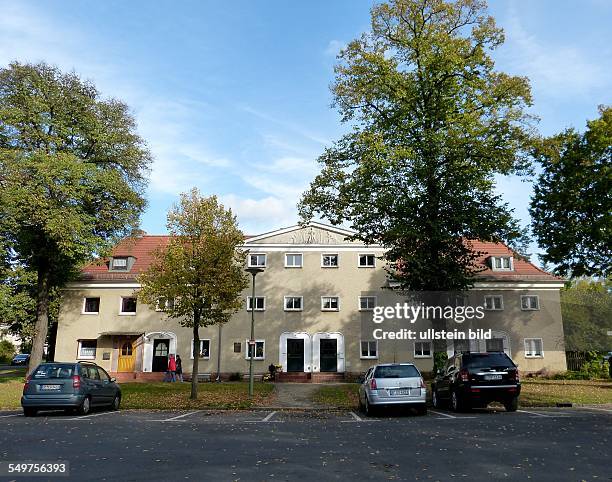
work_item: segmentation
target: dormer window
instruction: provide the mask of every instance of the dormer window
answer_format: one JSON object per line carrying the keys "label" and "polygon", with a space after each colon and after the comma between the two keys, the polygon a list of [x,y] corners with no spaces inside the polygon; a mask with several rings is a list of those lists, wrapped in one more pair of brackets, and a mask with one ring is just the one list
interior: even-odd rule
{"label": "dormer window", "polygon": [[122,271],[126,271],[128,268],[128,258],[126,257],[113,257],[111,262],[111,266],[112,270]]}
{"label": "dormer window", "polygon": [[494,256],[490,257],[491,269],[494,271],[513,271],[513,257],[507,257]]}

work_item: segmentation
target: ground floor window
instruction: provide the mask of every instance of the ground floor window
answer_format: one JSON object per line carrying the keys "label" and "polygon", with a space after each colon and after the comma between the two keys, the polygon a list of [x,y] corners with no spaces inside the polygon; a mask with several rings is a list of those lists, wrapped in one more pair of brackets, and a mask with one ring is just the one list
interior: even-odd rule
{"label": "ground floor window", "polygon": [[486,342],[486,351],[489,352],[504,352],[504,346],[503,339],[501,338],[494,338],[485,340]]}
{"label": "ground floor window", "polygon": [[469,340],[457,339],[458,340],[453,340],[454,354],[458,354],[470,351]]}
{"label": "ground floor window", "polygon": [[247,344],[246,359],[250,359],[254,349],[254,354],[253,359],[258,360],[263,360],[265,357],[265,340],[256,340],[254,345],[250,343],[248,339],[246,342]]}
{"label": "ground floor window", "polygon": [[543,344],[541,338],[528,338],[524,340],[525,348],[525,358],[539,358],[543,357]]}
{"label": "ground floor window", "polygon": [[97,340],[80,340],[78,343],[78,359],[88,359],[92,360],[96,358]]}
{"label": "ground floor window", "polygon": [[233,352],[236,353],[241,353],[241,346],[242,346],[240,342],[234,342],[233,345]]}
{"label": "ground floor window", "polygon": [[361,341],[361,358],[366,359],[374,359],[378,357],[378,353],[377,346],[378,342],[375,340],[373,341]]}
{"label": "ground floor window", "polygon": [[[196,351],[199,353],[199,358],[210,359],[210,339],[200,339],[199,342],[199,350]],[[194,340],[192,340],[191,358],[194,359],[194,351],[195,345]]]}
{"label": "ground floor window", "polygon": [[414,343],[414,358],[428,358],[432,357],[431,342],[429,341],[418,341]]}

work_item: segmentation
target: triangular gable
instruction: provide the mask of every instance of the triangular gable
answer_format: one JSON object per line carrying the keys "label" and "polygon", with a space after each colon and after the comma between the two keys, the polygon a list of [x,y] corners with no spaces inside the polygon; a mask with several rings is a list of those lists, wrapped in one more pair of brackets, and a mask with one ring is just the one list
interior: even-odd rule
{"label": "triangular gable", "polygon": [[278,245],[280,244],[311,245],[355,244],[356,242],[349,241],[345,238],[355,233],[353,231],[319,223],[312,222],[305,225],[297,225],[277,230],[251,237],[245,241],[245,245],[258,244],[269,244]]}

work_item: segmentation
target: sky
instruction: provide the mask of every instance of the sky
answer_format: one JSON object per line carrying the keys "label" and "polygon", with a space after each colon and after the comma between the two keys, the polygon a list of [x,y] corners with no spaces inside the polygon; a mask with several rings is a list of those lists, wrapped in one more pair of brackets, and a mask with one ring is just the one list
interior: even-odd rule
{"label": "sky", "polygon": [[[142,228],[150,234],[164,233],[166,213],[181,193],[196,185],[204,195],[215,194],[237,214],[241,228],[250,235],[292,225],[298,221],[296,203],[318,171],[317,157],[346,130],[330,103],[336,55],[345,44],[369,29],[371,1],[339,0],[283,1],[279,0],[189,1],[176,2],[157,0],[54,1],[0,0],[0,63],[2,67],[12,61],[31,62],[46,61],[93,81],[104,97],[116,97],[129,105],[137,121],[139,133],[146,141],[154,157],[147,195],[149,206],[142,219]],[[530,77],[534,98],[532,112],[541,118],[537,129],[546,136],[571,126],[584,131],[586,120],[596,118],[598,105],[612,102],[612,0],[489,0],[489,11],[506,33],[506,43],[492,54],[498,70]],[[532,189],[531,179],[498,178],[498,189],[524,226],[530,222],[527,208]]]}

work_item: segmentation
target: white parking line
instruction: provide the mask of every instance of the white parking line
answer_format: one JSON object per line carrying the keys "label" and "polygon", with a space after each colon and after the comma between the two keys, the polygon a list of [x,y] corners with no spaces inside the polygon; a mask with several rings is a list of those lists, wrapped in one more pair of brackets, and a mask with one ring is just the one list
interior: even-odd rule
{"label": "white parking line", "polygon": [[460,418],[452,415],[451,415],[440,412],[435,411],[430,409],[429,412],[432,413],[443,416],[449,418],[453,419]]}
{"label": "white parking line", "polygon": [[180,420],[183,419],[183,418],[193,414],[201,412],[203,410],[195,410],[197,411],[188,412],[184,414],[167,419],[155,420],[150,420],[153,422],[166,422],[175,421],[182,422],[186,420]]}
{"label": "white parking line", "polygon": [[540,413],[523,410],[517,410],[517,412],[525,413],[541,417],[551,418],[555,417],[550,415]]}
{"label": "white parking line", "polygon": [[19,413],[17,414],[4,415],[0,416],[0,418],[6,418],[20,416],[23,414]]}
{"label": "white parking line", "polygon": [[607,409],[591,407],[575,407],[577,408],[585,410],[592,410],[601,411],[609,413],[612,413],[612,409]]}
{"label": "white parking line", "polygon": [[[104,412],[87,415],[65,419],[63,420],[79,420],[88,419],[101,416],[120,413],[118,412],[120,411],[108,411]],[[60,419],[59,417],[58,420]]]}
{"label": "white parking line", "polygon": [[350,423],[371,422],[378,422],[381,420],[377,419],[372,419],[370,418],[364,419],[361,417],[356,413],[352,411],[348,413],[352,416],[353,420],[342,420],[341,423]]}
{"label": "white parking line", "polygon": [[284,421],[280,420],[272,420],[273,416],[278,413],[277,411],[273,411],[260,420],[247,420],[244,422],[249,423],[284,423]]}
{"label": "white parking line", "polygon": [[358,415],[354,412],[353,411],[349,412],[353,418],[357,421],[363,421],[363,419]]}
{"label": "white parking line", "polygon": [[273,416],[278,412],[274,411],[273,411],[265,417],[262,421],[262,422],[266,422],[270,421]]}

